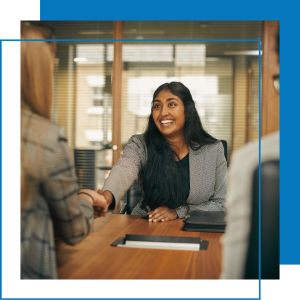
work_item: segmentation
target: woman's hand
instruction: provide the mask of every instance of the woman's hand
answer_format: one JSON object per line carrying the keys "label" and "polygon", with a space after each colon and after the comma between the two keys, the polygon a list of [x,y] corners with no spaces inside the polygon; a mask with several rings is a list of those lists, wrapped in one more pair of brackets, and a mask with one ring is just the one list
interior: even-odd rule
{"label": "woman's hand", "polygon": [[171,209],[167,207],[159,207],[153,211],[151,211],[147,213],[149,217],[149,222],[159,222],[159,221],[163,222],[173,220],[179,218],[175,209]]}
{"label": "woman's hand", "polygon": [[[113,195],[108,191],[103,191],[102,189],[98,189],[97,192],[100,196],[104,198],[107,204],[107,209],[110,205],[114,200]],[[101,207],[95,207],[94,210],[94,218],[97,218],[103,216],[103,212]],[[105,217],[105,214],[104,215]]]}
{"label": "woman's hand", "polygon": [[[107,200],[104,195],[98,192],[99,190],[101,191],[103,191],[99,189],[97,192],[89,189],[83,189],[79,191],[80,196],[79,194],[78,197],[86,199],[94,208],[94,218],[105,216],[109,205]],[[80,194],[82,191],[84,193]],[[94,202],[93,200],[94,198]]]}

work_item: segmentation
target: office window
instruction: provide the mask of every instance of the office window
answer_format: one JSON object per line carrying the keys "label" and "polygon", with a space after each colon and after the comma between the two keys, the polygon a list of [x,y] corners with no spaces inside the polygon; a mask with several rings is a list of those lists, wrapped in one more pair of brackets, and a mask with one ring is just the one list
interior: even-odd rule
{"label": "office window", "polygon": [[[219,42],[212,39],[260,39],[262,22],[246,21],[124,21],[123,26],[123,38],[137,41],[123,42],[122,102],[121,119],[122,134],[121,140],[124,147],[131,135],[145,131],[153,93],[160,84],[174,80],[183,82],[190,90],[196,103],[199,114],[205,129],[216,138],[227,140],[228,146],[228,160],[232,151],[239,148],[249,141],[259,139],[259,108],[258,104],[259,94],[259,85],[258,42],[237,41]],[[114,108],[112,104],[112,69],[114,58],[114,47],[111,41],[92,42],[88,41],[57,42],[56,66],[54,80],[54,98],[52,110],[52,120],[65,128],[69,145],[74,151],[77,172],[79,177],[80,187],[96,188],[101,187],[110,170],[112,162],[112,117]],[[58,39],[113,39],[113,21],[83,21],[79,22],[67,21],[36,21],[54,28]],[[146,42],[145,39],[159,39],[167,41]],[[197,39],[205,41],[190,42],[186,39]],[[180,41],[169,41],[175,39]]]}
{"label": "office window", "polygon": [[[183,41],[141,42],[145,39],[259,39],[261,35],[261,22],[219,22],[215,21],[207,22],[194,21],[188,22],[143,21],[137,22],[127,20],[124,24],[124,38],[136,39],[136,42],[124,42],[122,55],[124,63],[122,90],[122,141],[123,147],[131,135],[143,132],[146,127],[150,110],[153,93],[158,86],[166,82],[175,81],[180,81],[189,88],[196,104],[200,117],[205,129],[216,138],[226,140],[228,144],[228,160],[230,161],[231,152],[239,148],[249,141],[258,139],[259,133],[258,105],[259,101],[258,77],[259,71],[258,58],[259,42],[233,42],[207,41],[189,42]],[[145,56],[140,56],[141,51]]]}
{"label": "office window", "polygon": [[76,107],[75,133],[75,153],[80,149],[81,153],[85,149],[94,150],[95,160],[95,170],[94,189],[102,187],[111,167],[111,150],[108,145],[111,144],[112,138],[112,88],[111,84],[112,72],[112,63],[107,61],[106,56],[108,46],[114,46],[111,44],[78,44],[76,47],[74,62],[75,60],[75,81],[76,79],[75,89],[76,93],[75,98]]}

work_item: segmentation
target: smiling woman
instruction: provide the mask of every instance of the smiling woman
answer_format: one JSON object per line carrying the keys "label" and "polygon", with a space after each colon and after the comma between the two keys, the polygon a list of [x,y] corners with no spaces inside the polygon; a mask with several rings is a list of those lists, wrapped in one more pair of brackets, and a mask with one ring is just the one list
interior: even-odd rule
{"label": "smiling woman", "polygon": [[152,110],[146,131],[142,134],[132,136],[124,150],[123,156],[117,161],[104,185],[103,190],[110,203],[113,199],[117,204],[134,181],[138,181],[141,187],[143,196],[141,200],[133,210],[132,214],[144,215],[148,214],[150,222],[166,221],[184,217],[193,210],[224,210],[224,203],[226,192],[226,180],[227,168],[222,143],[210,135],[204,130],[189,89],[179,82],[171,82],[159,86],[153,95]]}
{"label": "smiling woman", "polygon": [[185,122],[184,105],[181,99],[173,94],[168,90],[161,90],[154,100],[153,105],[152,116],[156,126],[163,135],[169,139],[173,139],[177,136],[182,137],[184,136],[184,126]]}

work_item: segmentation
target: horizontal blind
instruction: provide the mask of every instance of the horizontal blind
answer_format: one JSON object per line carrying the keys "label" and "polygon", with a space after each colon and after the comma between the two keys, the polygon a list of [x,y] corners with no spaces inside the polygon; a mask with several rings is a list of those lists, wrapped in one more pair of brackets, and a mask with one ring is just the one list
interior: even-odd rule
{"label": "horizontal blind", "polygon": [[29,22],[35,25],[45,25],[50,27],[54,29],[56,34],[57,39],[78,39],[82,40],[91,39],[113,39],[113,21],[31,21]]}
{"label": "horizontal blind", "polygon": [[107,59],[107,47],[113,47],[112,42],[96,42],[84,41],[88,39],[113,39],[113,22],[95,21],[44,21],[42,22],[31,22],[40,25],[46,25],[52,27],[55,31],[57,39],[81,39],[82,41],[57,42],[56,65],[54,79],[54,96],[52,110],[52,120],[65,128],[69,146],[74,149],[76,170],[78,175],[80,188],[102,188],[104,181],[108,174],[112,163],[112,152],[110,143],[112,139],[112,64],[113,56]]}
{"label": "horizontal blind", "polygon": [[74,156],[76,168],[76,172],[78,177],[78,183],[81,188],[91,189],[95,189],[95,180],[96,176],[95,171],[96,173],[95,164],[95,157],[96,151],[92,149],[75,149],[74,152]]}
{"label": "horizontal blind", "polygon": [[[261,30],[262,22],[258,21],[124,21],[124,39],[200,39],[261,39]],[[226,44],[224,46],[226,49]]]}

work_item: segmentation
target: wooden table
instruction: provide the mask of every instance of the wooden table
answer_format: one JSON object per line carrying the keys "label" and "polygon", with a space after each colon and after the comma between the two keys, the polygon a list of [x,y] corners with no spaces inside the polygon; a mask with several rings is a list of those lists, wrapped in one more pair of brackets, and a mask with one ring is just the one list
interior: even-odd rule
{"label": "wooden table", "polygon": [[[193,232],[182,231],[183,219],[179,219],[168,222],[151,223],[139,216],[111,214],[103,218],[96,219],[94,223],[94,231],[80,243],[74,246],[61,245],[57,252],[58,270],[58,276],[62,279],[218,279],[221,271],[221,246],[220,241],[221,233]],[[119,237],[125,237],[125,234],[135,234],[177,236],[201,237],[201,239],[209,241],[208,249],[199,251],[177,250],[146,249],[134,248],[113,247],[109,245]]]}

